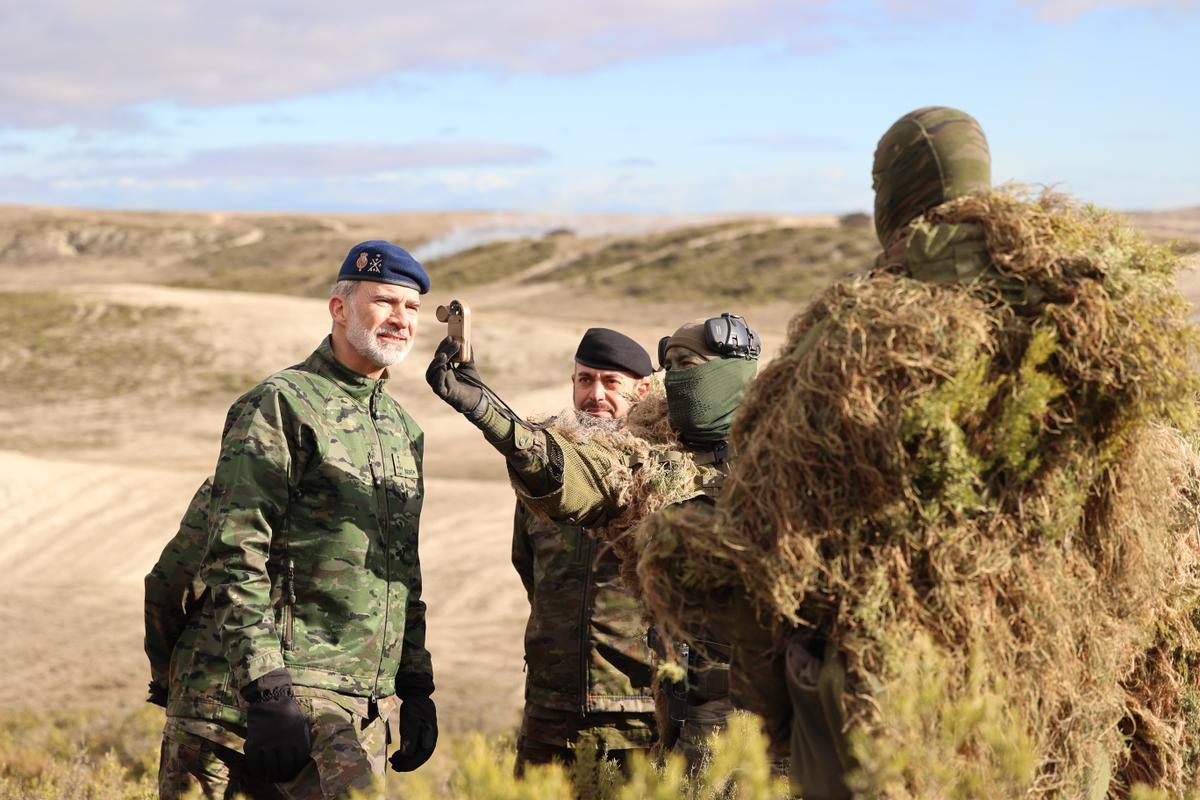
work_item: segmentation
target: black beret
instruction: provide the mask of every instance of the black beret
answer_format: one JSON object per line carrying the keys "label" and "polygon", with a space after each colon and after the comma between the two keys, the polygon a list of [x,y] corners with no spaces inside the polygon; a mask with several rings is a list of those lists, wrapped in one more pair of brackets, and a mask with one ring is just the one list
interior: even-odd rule
{"label": "black beret", "polygon": [[640,378],[650,375],[654,370],[649,355],[637,342],[625,335],[613,330],[604,328],[590,328],[584,335],[579,344],[574,361],[594,369],[620,371],[630,373]]}
{"label": "black beret", "polygon": [[369,240],[352,247],[342,264],[337,280],[359,280],[401,285],[416,289],[423,295],[430,290],[430,279],[421,264],[402,248],[383,240]]}

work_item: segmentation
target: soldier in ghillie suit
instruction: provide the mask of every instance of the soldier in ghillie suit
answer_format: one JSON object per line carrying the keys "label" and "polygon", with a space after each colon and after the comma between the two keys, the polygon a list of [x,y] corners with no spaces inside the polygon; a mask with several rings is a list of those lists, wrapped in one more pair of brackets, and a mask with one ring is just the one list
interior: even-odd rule
{"label": "soldier in ghillie suit", "polygon": [[[741,317],[728,314],[686,324],[660,344],[660,358],[667,370],[663,381],[632,409],[623,428],[579,424],[574,414],[563,414],[543,424],[529,424],[489,391],[471,364],[452,365],[459,346],[451,339],[442,342],[426,375],[435,393],[482,430],[487,441],[506,457],[515,492],[531,511],[554,522],[587,528],[592,535],[609,543],[627,565],[625,532],[647,514],[669,504],[709,503],[718,491],[734,456],[726,440],[742,394],[753,377],[762,345]],[[699,625],[684,631],[694,646],[686,678],[663,688],[658,699],[659,733],[663,745],[681,751],[694,767],[703,757],[708,736],[721,728],[732,706],[728,698],[727,649],[720,639]],[[668,713],[667,691],[674,691],[678,701]]]}
{"label": "soldier in ghillie suit", "polygon": [[[654,699],[649,692],[653,676],[652,655],[647,647],[642,610],[620,576],[620,560],[609,546],[590,537],[582,527],[557,523],[537,516],[518,501],[515,512],[512,560],[528,595],[530,612],[525,634],[526,701],[517,748],[517,774],[529,764],[573,761],[576,749],[589,743],[599,752],[624,765],[630,753],[649,748],[655,741]],[[572,377],[574,409],[581,423],[612,427],[622,425],[630,409],[648,394],[653,367],[648,353],[633,340],[619,332],[603,328],[589,328],[578,345]]]}
{"label": "soldier in ghillie suit", "polygon": [[683,627],[698,614],[720,623],[732,638],[731,683],[736,704],[761,715],[774,746],[791,756],[792,782],[806,800],[849,797],[1080,798],[1126,797],[1138,781],[1182,797],[1198,786],[1200,754],[1191,717],[1200,661],[1200,542],[1197,335],[1173,280],[1180,259],[1167,248],[1147,243],[1116,217],[1048,193],[1036,198],[990,188],[988,148],[977,121],[954,108],[924,108],[904,116],[885,133],[875,153],[876,226],[884,251],[869,275],[831,287],[791,322],[787,343],[747,391],[730,440],[740,453],[715,507],[665,510],[631,531],[639,596],[654,618]]}
{"label": "soldier in ghillie suit", "polygon": [[[845,679],[843,659],[828,638],[828,620],[805,619],[809,623],[788,633],[784,647],[776,647],[778,632],[761,626],[753,609],[739,600],[733,606],[740,614],[730,626],[737,654],[733,676],[735,704],[763,716],[765,729],[779,755],[790,758],[791,780],[807,800],[842,800],[851,796],[844,777],[852,764],[844,733],[845,721],[842,698]],[[904,116],[887,131],[878,144],[873,169],[876,232],[885,249],[876,267],[939,283],[976,280],[989,267],[986,248],[977,228],[943,229],[932,258],[910,263],[907,257],[911,234],[909,224],[928,210],[945,202],[991,189],[989,150],[982,129],[972,117],[952,109],[928,108]],[[811,347],[820,347],[820,339],[814,334]]]}
{"label": "soldier in ghillie suit", "polygon": [[167,707],[158,785],[161,798],[178,798],[198,790],[206,797],[330,798],[369,788],[385,773],[389,718],[399,713],[400,748],[390,757],[393,770],[412,771],[430,757],[438,737],[431,660],[425,645],[425,616],[418,551],[418,525],[423,496],[423,434],[403,408],[384,391],[388,368],[411,352],[421,297],[430,288],[427,273],[407,252],[385,241],[369,241],[353,247],[345,260],[329,302],[333,332],[307,360],[270,377],[238,399],[228,412],[215,474],[197,492],[178,532],[146,579],[146,650],[151,662],[151,700]]}

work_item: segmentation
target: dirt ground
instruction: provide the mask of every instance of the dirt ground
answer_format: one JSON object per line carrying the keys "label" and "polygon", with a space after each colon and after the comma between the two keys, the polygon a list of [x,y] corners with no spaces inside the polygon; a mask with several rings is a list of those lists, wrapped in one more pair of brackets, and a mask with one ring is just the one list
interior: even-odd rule
{"label": "dirt ground", "polygon": [[[73,400],[69,391],[60,400],[0,408],[0,430],[11,433],[0,453],[0,708],[140,703],[148,676],[142,649],[142,579],[173,532],[194,489],[212,470],[227,404],[259,378],[304,358],[329,330],[325,303],[301,298],[121,283],[110,268],[95,282],[76,274],[70,290],[90,302],[179,307],[187,323],[183,351],[207,356],[235,377],[221,390],[192,391],[198,372],[183,360],[163,379],[114,399]],[[528,605],[509,559],[513,501],[500,458],[473,427],[434,398],[422,374],[442,331],[432,310],[451,298],[435,292],[426,298],[416,349],[395,372],[389,388],[426,431],[426,497],[420,528],[429,636],[444,727],[451,730],[510,731],[518,718],[523,683],[522,634]],[[482,373],[502,396],[523,413],[554,412],[569,404],[571,356],[580,335],[591,325],[614,326],[632,334],[653,354],[657,339],[685,320],[727,310],[743,312],[762,333],[768,355],[781,343],[789,317],[799,308],[774,306],[745,309],[628,305],[590,300],[550,286],[536,290],[487,287],[461,293],[474,307],[475,333]],[[1200,280],[1193,271],[1182,283],[1192,299],[1200,298]],[[26,273],[21,277],[21,289],[46,287]],[[49,271],[47,280],[61,288],[61,272]],[[65,368],[60,379],[69,386],[77,372]],[[4,381],[20,382],[21,375],[5,369]]]}

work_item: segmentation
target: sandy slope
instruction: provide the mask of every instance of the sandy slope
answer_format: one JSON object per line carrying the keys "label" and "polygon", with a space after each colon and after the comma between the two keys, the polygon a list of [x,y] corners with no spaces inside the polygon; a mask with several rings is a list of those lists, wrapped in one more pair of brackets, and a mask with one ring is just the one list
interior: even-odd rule
{"label": "sandy slope", "polygon": [[[36,706],[52,696],[59,702],[108,702],[114,695],[133,702],[146,679],[141,646],[141,596],[143,576],[155,559],[203,474],[196,471],[142,468],[32,457],[0,451],[0,529],[8,532],[0,542],[0,624],[7,645],[0,649],[0,707]],[[428,480],[421,547],[429,606],[429,644],[442,680],[442,694],[452,726],[493,727],[511,722],[520,696],[521,656],[519,633],[526,612],[523,591],[508,564],[512,499],[509,490],[500,481]],[[486,725],[499,707],[496,724]],[[477,712],[475,697],[485,702]]]}
{"label": "sandy slope", "polygon": [[[93,303],[118,302],[183,308],[192,349],[220,354],[220,363],[247,376],[245,385],[216,396],[189,397],[186,390],[197,371],[181,363],[167,386],[152,386],[129,397],[81,402],[68,399],[47,407],[0,410],[0,425],[22,430],[22,451],[0,450],[0,624],[6,646],[0,649],[0,708],[36,706],[46,702],[137,703],[147,679],[141,647],[141,580],[174,530],[191,494],[215,461],[221,424],[228,403],[255,379],[305,357],[329,328],[324,302],[298,298],[127,284],[79,286],[79,296]],[[438,401],[423,382],[423,371],[443,331],[431,311],[450,298],[433,295],[427,302],[415,353],[395,371],[389,389],[426,430],[427,498],[423,514],[421,551],[429,610],[429,642],[437,669],[440,699],[448,728],[508,730],[517,718],[523,682],[521,640],[528,605],[510,562],[512,499],[501,461],[473,427]],[[553,293],[533,298],[499,287],[465,294],[475,307],[475,333],[482,371],[511,404],[527,413],[558,411],[569,403],[571,356],[580,335],[593,323],[623,327],[652,351],[658,337],[699,310],[668,307],[631,310],[615,304],[579,304],[578,299]],[[766,330],[769,347],[780,340],[781,313]]]}

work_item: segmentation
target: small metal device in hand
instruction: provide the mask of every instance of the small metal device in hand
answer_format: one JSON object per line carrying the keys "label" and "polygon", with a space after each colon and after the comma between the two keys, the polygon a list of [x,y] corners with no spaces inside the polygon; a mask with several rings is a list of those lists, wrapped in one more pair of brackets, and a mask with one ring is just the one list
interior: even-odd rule
{"label": "small metal device in hand", "polygon": [[458,364],[468,363],[474,360],[470,342],[471,312],[467,304],[458,300],[453,300],[447,305],[441,305],[435,310],[438,321],[448,324],[448,336],[460,344],[460,350],[452,362]]}

